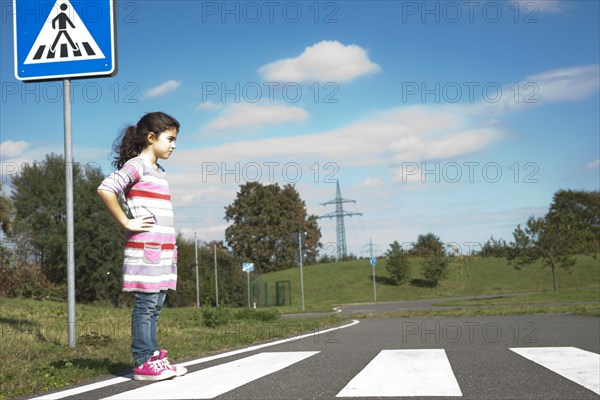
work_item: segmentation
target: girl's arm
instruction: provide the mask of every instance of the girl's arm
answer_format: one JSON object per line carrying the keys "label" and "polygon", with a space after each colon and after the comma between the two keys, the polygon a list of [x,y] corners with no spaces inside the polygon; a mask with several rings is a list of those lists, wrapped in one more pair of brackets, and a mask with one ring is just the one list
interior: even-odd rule
{"label": "girl's arm", "polygon": [[119,224],[128,230],[136,232],[147,232],[153,227],[155,223],[153,215],[147,215],[133,219],[129,219],[122,209],[118,201],[117,195],[113,192],[101,189],[98,189],[97,192],[99,196],[112,216],[116,219]]}

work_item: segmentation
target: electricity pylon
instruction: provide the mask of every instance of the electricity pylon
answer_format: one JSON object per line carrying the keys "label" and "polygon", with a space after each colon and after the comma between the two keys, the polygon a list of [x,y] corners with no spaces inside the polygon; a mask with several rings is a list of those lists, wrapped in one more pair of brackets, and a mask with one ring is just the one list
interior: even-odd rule
{"label": "electricity pylon", "polygon": [[332,204],[335,204],[336,208],[335,211],[319,217],[317,218],[336,218],[336,230],[337,252],[337,259],[340,260],[346,257],[347,253],[345,231],[344,217],[356,215],[362,216],[362,213],[350,212],[345,212],[343,208],[343,203],[356,203],[355,200],[342,199],[339,181],[336,181],[336,199],[320,204],[324,206]]}
{"label": "electricity pylon", "polygon": [[372,239],[370,239],[369,242],[369,244],[363,245],[363,249],[366,248],[368,248],[368,250],[363,250],[362,253],[369,253],[369,257],[372,258],[377,254],[375,253],[380,253],[379,247],[377,244],[373,244],[372,241]]}

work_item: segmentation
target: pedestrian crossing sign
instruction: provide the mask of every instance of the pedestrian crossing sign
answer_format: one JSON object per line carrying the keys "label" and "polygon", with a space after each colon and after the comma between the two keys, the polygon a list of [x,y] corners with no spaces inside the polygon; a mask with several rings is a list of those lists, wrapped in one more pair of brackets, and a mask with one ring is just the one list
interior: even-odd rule
{"label": "pedestrian crossing sign", "polygon": [[15,67],[15,78],[24,81],[34,81],[99,76],[113,76],[116,72],[116,34],[114,13],[115,9],[114,0],[79,0],[72,2],[68,0],[35,1],[27,0],[13,0],[13,16]]}

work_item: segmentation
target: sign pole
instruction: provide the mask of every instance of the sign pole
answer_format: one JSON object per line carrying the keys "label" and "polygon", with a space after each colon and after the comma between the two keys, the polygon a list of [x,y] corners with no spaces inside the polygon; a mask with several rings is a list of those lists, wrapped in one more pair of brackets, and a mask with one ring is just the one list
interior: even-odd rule
{"label": "sign pole", "polygon": [[68,346],[72,348],[76,346],[76,321],[75,298],[75,268],[74,261],[75,257],[74,232],[73,193],[73,164],[72,145],[71,122],[71,87],[69,79],[63,79],[64,119],[64,140],[66,203],[66,232],[67,254],[67,283],[68,333]]}
{"label": "sign pole", "polygon": [[373,284],[374,302],[376,302],[377,301],[376,292],[375,272],[375,265],[372,266]]}
{"label": "sign pole", "polygon": [[252,296],[251,292],[250,279],[250,272],[254,271],[254,264],[250,262],[243,262],[242,265],[242,271],[246,273],[247,273],[247,282],[248,302],[248,307],[251,307],[251,302]]}
{"label": "sign pole", "polygon": [[370,259],[370,263],[372,266],[372,272],[373,288],[374,302],[377,302],[376,291],[376,287],[375,270],[375,266],[377,262],[377,259],[373,257]]}
{"label": "sign pole", "polygon": [[199,281],[199,277],[198,256],[198,246],[196,232],[194,233],[195,251],[195,262],[196,282],[196,293],[197,307],[200,308],[200,300]]}
{"label": "sign pole", "polygon": [[303,276],[303,268],[302,241],[302,232],[298,233],[299,255],[299,266],[300,270],[301,290],[301,295],[302,311],[306,310],[305,309],[304,297]]}
{"label": "sign pole", "polygon": [[250,271],[248,270],[246,271],[247,275],[248,300],[248,306],[250,309],[251,305],[251,299],[250,282]]}
{"label": "sign pole", "polygon": [[214,265],[215,285],[215,293],[216,307],[219,307],[219,302],[218,281],[217,260],[217,251],[216,244],[213,244],[214,254]]}

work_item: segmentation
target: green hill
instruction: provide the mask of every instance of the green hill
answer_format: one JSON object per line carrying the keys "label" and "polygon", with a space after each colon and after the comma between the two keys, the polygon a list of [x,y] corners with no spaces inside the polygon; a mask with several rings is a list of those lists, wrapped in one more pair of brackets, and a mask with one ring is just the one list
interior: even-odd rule
{"label": "green hill", "polygon": [[[552,292],[552,278],[550,269],[537,263],[517,271],[503,258],[474,258],[462,263],[456,260],[450,264],[448,279],[442,280],[437,288],[428,287],[420,272],[421,258],[410,259],[412,273],[410,282],[399,286],[394,286],[389,283],[389,275],[386,269],[386,260],[381,258],[375,268],[376,294],[378,302],[432,298],[456,297],[516,293]],[[368,259],[334,263],[326,263],[303,267],[305,311],[329,311],[332,307],[343,304],[372,302],[374,298],[372,269]],[[575,301],[588,301],[591,294],[580,296],[571,293],[590,292],[596,302],[600,285],[600,260],[589,256],[579,256],[576,265],[569,271],[557,270],[558,292],[551,296],[559,296],[568,292],[568,297]],[[282,307],[283,312],[295,312],[301,310],[301,298],[300,269],[296,268],[251,277],[253,281],[254,300],[258,306],[266,306],[265,284],[268,288],[268,306],[276,305],[276,281],[288,281],[291,289],[291,305]],[[283,288],[280,292],[280,301],[287,296]]]}

